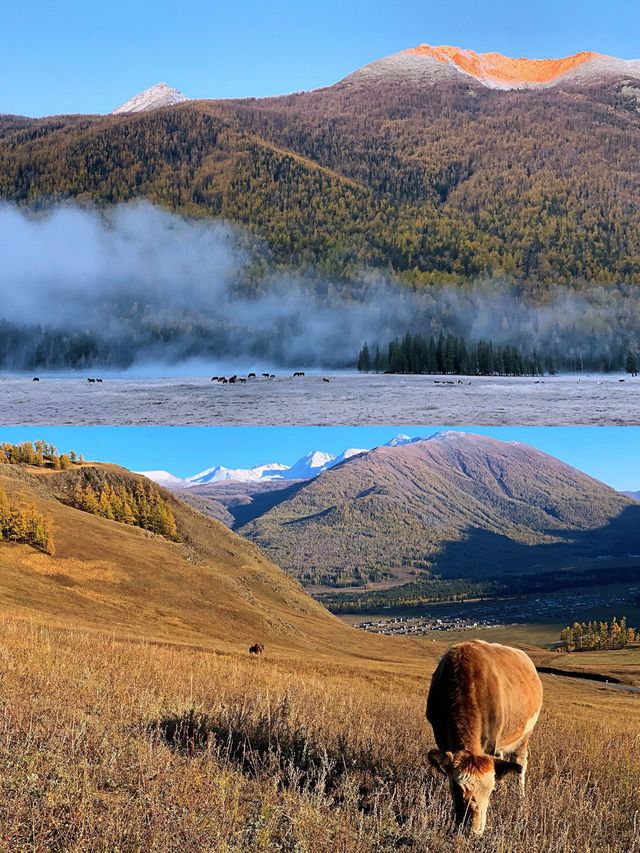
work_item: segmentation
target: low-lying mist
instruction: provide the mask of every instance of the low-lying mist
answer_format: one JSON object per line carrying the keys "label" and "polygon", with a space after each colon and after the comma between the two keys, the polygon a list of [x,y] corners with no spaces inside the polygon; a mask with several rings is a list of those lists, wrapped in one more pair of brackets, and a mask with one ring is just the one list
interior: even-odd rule
{"label": "low-lying mist", "polygon": [[640,290],[632,286],[592,285],[581,289],[551,288],[537,305],[515,284],[501,279],[487,279],[465,287],[442,285],[417,292],[370,270],[348,284],[324,280],[313,274],[272,274],[257,280],[245,233],[225,223],[189,220],[141,202],[100,211],[63,204],[38,215],[10,205],[0,207],[0,368],[9,369],[102,367],[123,368],[142,363],[169,366],[188,362],[246,364],[254,360],[285,367],[351,368],[363,341],[382,344],[409,331],[430,335],[451,331],[472,341],[486,338],[553,355],[559,367],[617,369],[627,350],[639,342]]}

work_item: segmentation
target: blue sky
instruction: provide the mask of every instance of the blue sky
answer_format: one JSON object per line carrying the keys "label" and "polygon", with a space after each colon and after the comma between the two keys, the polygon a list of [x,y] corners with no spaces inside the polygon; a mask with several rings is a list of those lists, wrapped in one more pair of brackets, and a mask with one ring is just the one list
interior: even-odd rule
{"label": "blue sky", "polygon": [[[407,427],[375,427],[0,427],[0,440],[13,442],[43,438],[64,451],[74,449],[89,459],[118,463],[134,470],[165,469],[178,476],[187,476],[218,464],[234,467],[248,467],[275,461],[291,464],[310,450],[322,450],[335,455],[349,447],[366,449],[386,442],[401,432],[413,436],[430,434],[446,427],[411,426]],[[501,440],[517,440],[538,448],[621,490],[640,490],[640,427],[507,427],[485,428],[472,426],[455,429],[490,435]]]}
{"label": "blue sky", "polygon": [[189,0],[110,0],[106,3],[89,3],[76,0],[32,0],[26,3],[4,3],[2,11],[2,50],[0,54],[0,112],[36,115],[70,112],[105,112],[155,82],[166,81],[193,97],[261,96],[330,84],[368,61],[420,43],[447,44],[537,58],[564,55],[588,48],[632,59],[640,55],[640,18],[635,0],[536,0],[535,4],[505,0],[457,0],[453,3],[427,0],[327,0],[321,3],[289,0]]}

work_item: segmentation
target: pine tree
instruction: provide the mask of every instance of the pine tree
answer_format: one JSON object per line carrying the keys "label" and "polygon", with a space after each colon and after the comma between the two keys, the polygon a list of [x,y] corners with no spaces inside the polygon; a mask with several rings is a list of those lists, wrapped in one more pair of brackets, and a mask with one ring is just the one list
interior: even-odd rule
{"label": "pine tree", "polygon": [[371,371],[371,361],[370,354],[367,342],[365,342],[359,354],[357,368],[358,366],[358,371],[367,373]]}

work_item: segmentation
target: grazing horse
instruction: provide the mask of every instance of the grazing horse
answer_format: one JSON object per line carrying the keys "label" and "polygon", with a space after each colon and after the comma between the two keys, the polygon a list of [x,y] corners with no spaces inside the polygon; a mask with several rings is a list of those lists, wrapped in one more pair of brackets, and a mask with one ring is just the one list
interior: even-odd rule
{"label": "grazing horse", "polygon": [[261,374],[262,378],[270,378],[270,374],[268,373],[263,373]]}
{"label": "grazing horse", "polygon": [[39,377],[33,377],[32,381],[34,382],[38,382],[40,381]]}
{"label": "grazing horse", "polygon": [[523,651],[502,645],[473,640],[454,645],[442,657],[433,675],[427,701],[426,714],[432,727],[438,748],[428,753],[429,763],[448,777],[454,806],[456,825],[479,835],[484,832],[489,801],[497,780],[508,774],[519,775],[523,795],[528,756],[528,743],[542,706],[542,685],[532,661]]}
{"label": "grazing horse", "polygon": [[249,648],[249,653],[255,655],[261,655],[264,651],[264,645],[260,643],[256,643]]}
{"label": "grazing horse", "polygon": [[102,383],[103,380],[101,378],[97,378],[96,381],[98,383]]}
{"label": "grazing horse", "polygon": [[293,375],[294,378],[303,377],[305,376],[305,373],[302,371],[296,371],[298,372],[294,372]]}
{"label": "grazing horse", "polygon": [[236,383],[238,377],[236,376],[238,375],[234,375],[229,378],[228,382],[232,384]]}
{"label": "grazing horse", "polygon": [[246,383],[247,381],[247,379],[242,377],[237,380],[241,383]]}
{"label": "grazing horse", "polygon": [[216,377],[211,377],[211,380],[209,381],[215,382],[219,381],[219,377],[215,376]]}
{"label": "grazing horse", "polygon": [[88,378],[87,381],[89,383],[94,383],[97,381],[93,378]]}
{"label": "grazing horse", "polygon": [[256,373],[252,372],[253,373],[249,373],[247,378],[250,379],[255,379],[256,377]]}

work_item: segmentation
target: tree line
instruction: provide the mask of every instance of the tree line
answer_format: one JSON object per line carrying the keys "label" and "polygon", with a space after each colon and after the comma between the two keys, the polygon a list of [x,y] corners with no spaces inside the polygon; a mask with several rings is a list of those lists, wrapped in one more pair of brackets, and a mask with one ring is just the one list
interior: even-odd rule
{"label": "tree line", "polygon": [[48,517],[39,512],[33,504],[21,505],[11,500],[5,491],[0,488],[0,541],[8,541],[26,544],[52,556],[55,550],[51,528],[51,523]]}
{"label": "tree line", "polygon": [[403,338],[395,338],[382,348],[378,345],[371,351],[366,341],[357,357],[357,368],[361,372],[420,374],[490,375],[537,376],[556,372],[555,363],[549,359],[545,362],[534,349],[530,354],[515,346],[495,344],[491,339],[468,343],[463,336],[442,333],[437,340],[432,334],[429,338],[407,332]]}
{"label": "tree line", "polygon": [[622,617],[619,622],[614,615],[610,623],[606,621],[575,622],[570,626],[564,627],[560,633],[560,642],[567,652],[622,648],[637,641],[640,637],[638,630],[627,625],[626,617]]}
{"label": "tree line", "polygon": [[570,355],[560,356],[556,353],[541,353],[535,348],[529,351],[526,347],[509,344],[498,344],[488,338],[470,342],[464,336],[452,333],[441,333],[438,337],[407,333],[401,338],[397,337],[382,346],[370,347],[366,341],[357,355],[356,364],[359,372],[369,373],[462,375],[475,376],[531,376],[554,375],[560,370],[574,372],[586,370],[608,371],[623,370],[634,376],[638,374],[638,357],[634,348],[619,352],[616,357],[594,355],[587,358]]}
{"label": "tree line", "polygon": [[153,484],[138,482],[132,487],[122,484],[111,485],[108,480],[95,478],[89,474],[84,482],[75,484],[72,494],[72,505],[81,510],[98,516],[145,529],[176,542],[179,538],[175,516],[167,503]]}

